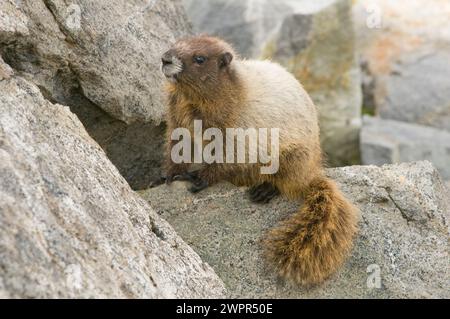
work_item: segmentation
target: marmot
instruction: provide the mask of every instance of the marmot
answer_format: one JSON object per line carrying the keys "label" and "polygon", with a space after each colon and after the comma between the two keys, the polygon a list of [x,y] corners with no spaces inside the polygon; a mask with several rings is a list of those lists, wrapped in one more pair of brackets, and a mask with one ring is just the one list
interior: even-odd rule
{"label": "marmot", "polygon": [[[270,61],[248,60],[239,59],[231,46],[223,40],[215,37],[203,35],[178,40],[162,57],[162,70],[167,79],[167,93],[168,109],[167,122],[168,142],[166,176],[154,184],[176,180],[190,180],[193,184],[191,191],[195,192],[221,180],[226,180],[238,185],[250,186],[250,198],[257,202],[266,202],[280,193],[291,199],[303,198],[304,202],[299,211],[270,231],[264,239],[265,255],[282,277],[307,285],[319,283],[336,271],[350,251],[357,224],[357,210],[343,195],[332,180],[325,176],[319,137],[319,127],[316,107],[297,79],[281,66]],[[170,149],[176,143],[169,138],[173,129],[181,127],[191,129],[194,119],[203,120],[203,128],[214,127],[222,129],[229,128],[279,128],[279,171],[271,175],[259,174],[258,165],[208,163],[195,172],[188,172],[189,164],[174,164],[170,157]]]}

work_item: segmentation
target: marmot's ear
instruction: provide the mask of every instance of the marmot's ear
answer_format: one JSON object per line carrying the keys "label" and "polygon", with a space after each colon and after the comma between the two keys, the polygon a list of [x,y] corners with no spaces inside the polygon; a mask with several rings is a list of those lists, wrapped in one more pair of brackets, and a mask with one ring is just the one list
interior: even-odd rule
{"label": "marmot's ear", "polygon": [[220,68],[228,66],[231,62],[233,58],[233,55],[229,52],[225,52],[227,53],[223,53],[220,59]]}

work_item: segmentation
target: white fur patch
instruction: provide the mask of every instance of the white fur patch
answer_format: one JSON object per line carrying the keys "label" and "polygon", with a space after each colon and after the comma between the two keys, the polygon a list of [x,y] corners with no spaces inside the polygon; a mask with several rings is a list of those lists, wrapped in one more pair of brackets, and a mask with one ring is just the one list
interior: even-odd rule
{"label": "white fur patch", "polygon": [[183,70],[183,66],[182,61],[178,58],[174,56],[172,56],[171,61],[172,59],[172,63],[170,64],[162,65],[161,68],[162,71],[165,76],[170,79],[171,78],[172,78]]}

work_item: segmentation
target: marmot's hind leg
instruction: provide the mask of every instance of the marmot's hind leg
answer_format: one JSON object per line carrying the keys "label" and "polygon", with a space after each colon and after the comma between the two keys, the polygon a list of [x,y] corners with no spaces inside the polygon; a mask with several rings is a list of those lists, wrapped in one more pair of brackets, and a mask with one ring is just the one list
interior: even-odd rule
{"label": "marmot's hind leg", "polygon": [[187,172],[183,174],[174,176],[174,180],[179,181],[189,181],[192,185],[188,190],[192,193],[196,193],[208,187],[208,182],[200,177],[199,175],[199,171],[197,170],[198,171]]}
{"label": "marmot's hind leg", "polygon": [[248,190],[250,197],[251,201],[258,203],[267,203],[272,199],[281,193],[279,191],[275,186],[270,183],[266,182],[263,183],[252,187]]}

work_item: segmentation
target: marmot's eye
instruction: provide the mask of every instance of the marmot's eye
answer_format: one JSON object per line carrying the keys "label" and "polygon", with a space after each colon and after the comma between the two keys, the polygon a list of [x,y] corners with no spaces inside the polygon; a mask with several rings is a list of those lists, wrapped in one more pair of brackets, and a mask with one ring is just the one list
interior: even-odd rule
{"label": "marmot's eye", "polygon": [[198,64],[202,64],[206,61],[206,57],[202,56],[195,56],[194,58],[194,62]]}

